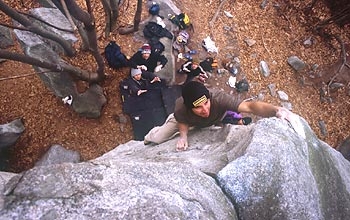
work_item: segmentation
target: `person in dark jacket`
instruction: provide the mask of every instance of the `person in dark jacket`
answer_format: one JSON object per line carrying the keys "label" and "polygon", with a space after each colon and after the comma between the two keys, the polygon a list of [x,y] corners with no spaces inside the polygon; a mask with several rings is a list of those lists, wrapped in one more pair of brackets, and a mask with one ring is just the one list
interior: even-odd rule
{"label": "person in dark jacket", "polygon": [[204,83],[208,77],[207,73],[206,72],[200,65],[200,63],[198,59],[197,58],[193,58],[193,60],[190,60],[184,63],[178,71],[178,73],[182,74],[186,74],[187,76],[186,80],[185,80],[184,84],[186,84],[191,81],[195,79],[197,79],[197,81]]}
{"label": "person in dark jacket", "polygon": [[161,79],[153,73],[152,72],[144,71],[140,70],[142,69],[132,68],[128,85],[129,85],[129,88],[132,95],[136,95],[139,96],[144,93],[149,89],[150,85],[151,84],[162,81],[161,80]]}
{"label": "person in dark jacket", "polygon": [[129,59],[128,64],[131,68],[138,69],[140,69],[144,71],[153,72],[157,72],[161,70],[166,64],[168,61],[166,57],[165,56],[158,53],[152,53],[151,46],[148,44],[143,44],[143,45],[139,51],[137,52]]}

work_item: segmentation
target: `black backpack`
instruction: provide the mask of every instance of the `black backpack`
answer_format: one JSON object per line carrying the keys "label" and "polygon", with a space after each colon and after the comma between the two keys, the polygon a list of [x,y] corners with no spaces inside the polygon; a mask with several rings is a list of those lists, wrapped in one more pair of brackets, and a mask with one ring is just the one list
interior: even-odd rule
{"label": "black backpack", "polygon": [[148,41],[149,43],[149,44],[151,47],[152,53],[155,53],[162,54],[165,49],[165,48],[164,44],[159,41],[160,40],[156,38],[152,38]]}
{"label": "black backpack", "polygon": [[111,68],[116,69],[127,66],[127,59],[126,55],[121,52],[121,49],[119,45],[114,41],[110,41],[104,50],[104,54],[108,64]]}
{"label": "black backpack", "polygon": [[207,57],[206,59],[201,62],[200,61],[200,66],[206,71],[212,72],[211,71],[213,70],[212,66],[214,59],[211,57]]}
{"label": "black backpack", "polygon": [[246,92],[248,91],[250,86],[249,85],[248,81],[245,79],[243,79],[235,83],[236,90],[241,93],[242,92]]}
{"label": "black backpack", "polygon": [[173,39],[173,34],[168,30],[155,22],[151,21],[145,25],[145,26],[143,30],[144,37],[148,39],[156,38],[159,39],[163,37],[166,37],[170,39]]}

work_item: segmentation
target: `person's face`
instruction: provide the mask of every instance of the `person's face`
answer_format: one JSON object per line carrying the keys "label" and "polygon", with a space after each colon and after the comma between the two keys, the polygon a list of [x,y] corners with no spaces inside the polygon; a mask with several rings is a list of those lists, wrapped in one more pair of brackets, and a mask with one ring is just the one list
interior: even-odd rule
{"label": "person's face", "polygon": [[150,53],[144,53],[143,52],[142,57],[146,60],[150,57]]}
{"label": "person's face", "polygon": [[143,77],[142,76],[141,74],[136,74],[138,75],[133,76],[135,80],[139,80]]}
{"label": "person's face", "polygon": [[194,108],[192,108],[193,113],[198,116],[205,118],[209,117],[210,113],[210,109],[211,103],[209,98],[207,101]]}
{"label": "person's face", "polygon": [[197,63],[192,63],[192,68],[195,69],[199,66],[198,65]]}

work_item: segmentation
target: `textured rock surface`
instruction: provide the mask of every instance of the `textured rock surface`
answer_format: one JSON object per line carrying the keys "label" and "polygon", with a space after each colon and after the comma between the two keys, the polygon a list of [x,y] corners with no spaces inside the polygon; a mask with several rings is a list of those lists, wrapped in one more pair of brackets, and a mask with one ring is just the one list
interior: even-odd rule
{"label": "textured rock surface", "polygon": [[350,214],[350,163],[338,152],[317,138],[306,122],[302,120],[302,125],[306,138],[299,136],[285,121],[275,118],[261,120],[248,126],[227,126],[219,129],[214,127],[192,131],[189,137],[190,148],[184,152],[175,152],[176,138],[157,146],[145,146],[141,141],[131,141],[116,148],[102,156],[88,162],[76,163],[67,163],[45,166],[39,166],[21,174],[16,175],[8,181],[3,181],[4,194],[1,198],[3,206],[0,212],[0,219],[73,219],[77,218],[92,219],[100,218],[109,219],[346,219]]}

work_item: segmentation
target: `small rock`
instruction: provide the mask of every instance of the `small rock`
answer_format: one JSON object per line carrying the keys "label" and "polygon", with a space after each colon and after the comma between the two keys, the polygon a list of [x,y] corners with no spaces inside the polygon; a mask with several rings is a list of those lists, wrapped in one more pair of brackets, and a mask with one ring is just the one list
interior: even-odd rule
{"label": "small rock", "polygon": [[120,114],[119,116],[118,114],[119,122],[119,123],[123,124],[127,124],[128,121],[126,116],[124,114]]}
{"label": "small rock", "polygon": [[256,42],[256,41],[252,39],[248,39],[248,38],[244,40],[249,47],[253,46]]}
{"label": "small rock", "polygon": [[308,39],[307,39],[303,42],[304,46],[308,47],[312,46],[312,41],[310,36]]}
{"label": "small rock", "polygon": [[315,71],[318,69],[319,65],[317,64],[313,64],[312,66],[312,70]]}
{"label": "small rock", "polygon": [[282,101],[288,101],[288,96],[285,92],[281,91],[277,91],[277,93],[279,97]]}
{"label": "small rock", "polygon": [[321,133],[323,136],[327,136],[328,132],[327,131],[325,122],[321,120],[321,121],[318,122],[320,127]]}
{"label": "small rock", "polygon": [[226,11],[224,11],[224,14],[229,18],[233,18],[233,16],[230,12]]}
{"label": "small rock", "polygon": [[276,91],[275,84],[269,84],[268,87],[269,91],[271,96],[275,97],[276,95]]}
{"label": "small rock", "polygon": [[293,56],[289,57],[287,61],[290,66],[295,70],[298,72],[304,69],[306,65],[305,63],[296,56]]}
{"label": "small rock", "polygon": [[261,73],[266,77],[268,77],[270,75],[270,71],[268,65],[265,61],[260,61],[260,63],[259,68]]}
{"label": "small rock", "polygon": [[259,93],[257,98],[259,101],[263,101],[265,97],[266,96],[262,93]]}
{"label": "small rock", "polygon": [[283,107],[291,111],[292,111],[292,104],[289,102],[283,102],[281,103],[282,107]]}
{"label": "small rock", "polygon": [[268,0],[263,0],[260,5],[261,10],[262,9],[265,9],[268,3]]}

